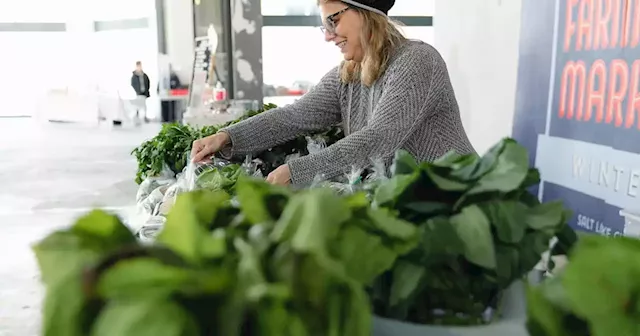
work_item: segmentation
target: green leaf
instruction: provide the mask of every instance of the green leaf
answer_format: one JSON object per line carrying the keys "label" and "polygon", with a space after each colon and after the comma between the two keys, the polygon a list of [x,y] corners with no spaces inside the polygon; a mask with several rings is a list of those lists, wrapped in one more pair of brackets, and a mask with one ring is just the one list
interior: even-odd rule
{"label": "green leaf", "polygon": [[426,268],[406,261],[398,261],[393,269],[393,280],[389,302],[390,306],[395,306],[411,297],[415,296],[420,288],[420,284],[426,273]]}
{"label": "green leaf", "polygon": [[[435,169],[438,168],[430,164],[423,164],[422,167],[423,171],[428,175],[430,179],[440,190],[449,191],[464,191],[470,188],[469,184],[464,183],[448,178],[451,172],[446,169]],[[443,170],[447,173],[440,175],[439,170]]]}
{"label": "green leaf", "polygon": [[[381,238],[365,231],[357,226],[348,225],[341,231],[338,243],[338,254],[340,262],[344,267],[347,274],[361,284],[369,284],[378,276],[391,268],[397,257],[396,253],[384,245]],[[368,257],[362,258],[363,254]]]}
{"label": "green leaf", "polygon": [[477,184],[472,189],[467,192],[466,196],[496,191],[506,193],[518,189],[527,176],[529,169],[529,162],[527,150],[513,140],[504,140],[504,148],[498,157],[495,167],[478,180]]}
{"label": "green leaf", "polygon": [[98,281],[98,292],[100,296],[110,299],[116,299],[139,298],[144,299],[162,297],[169,297],[172,293],[183,292],[196,292],[200,295],[223,292],[231,282],[229,275],[222,271],[210,270],[203,272],[196,271],[163,264],[160,260],[152,258],[140,258],[136,259],[120,261],[105,272]]}
{"label": "green leaf", "polygon": [[200,334],[195,322],[182,307],[167,299],[160,298],[153,300],[131,300],[111,301],[105,308],[96,322],[91,334],[93,336],[111,336],[115,335],[124,336],[172,336],[195,335]]}
{"label": "green leaf", "polygon": [[126,245],[135,244],[135,238],[116,216],[111,215],[99,210],[95,210],[80,218],[69,230],[60,230],[49,235],[33,247],[41,272],[42,280],[45,284],[50,285],[73,273],[77,273],[85,267],[97,261],[102,255]]}
{"label": "green leaf", "polygon": [[393,177],[386,181],[382,182],[375,192],[373,206],[376,207],[391,207],[395,205],[398,200],[413,184],[417,182],[420,176],[419,171],[410,175],[398,175]]}
{"label": "green leaf", "polygon": [[454,256],[463,255],[466,250],[464,243],[459,236],[457,230],[448,217],[440,216],[441,217],[430,218],[425,224],[421,226],[422,231],[422,239],[420,243],[420,246],[424,252],[426,260],[423,262],[429,262],[433,260],[437,257],[448,256]]}
{"label": "green leaf", "polygon": [[372,335],[372,322],[371,305],[368,297],[362,288],[360,284],[354,283],[349,284],[349,296],[346,302],[347,309],[344,318],[343,330],[342,335]]}
{"label": "green leaf", "polygon": [[498,245],[496,248],[496,257],[497,262],[496,273],[499,283],[506,288],[509,285],[520,276],[519,269],[520,269],[519,262],[520,261],[519,252],[516,248],[502,245]]}
{"label": "green leaf", "polygon": [[430,215],[430,216],[449,212],[451,210],[451,206],[445,203],[432,202],[424,201],[426,202],[417,201],[419,202],[414,202],[404,205],[404,208],[422,215]]}
{"label": "green leaf", "polygon": [[398,150],[395,155],[393,163],[391,168],[392,176],[399,175],[408,175],[414,173],[419,169],[418,164],[415,159],[408,151],[404,150]]}
{"label": "green leaf", "polygon": [[640,292],[640,284],[637,280],[640,276],[640,247],[640,241],[634,239],[624,238],[610,239],[612,238],[595,236],[583,238],[576,248],[569,263],[562,274],[564,289],[576,315],[588,321],[593,335],[597,336],[612,335],[616,333],[623,335],[635,335],[640,332],[637,315],[633,310]]}
{"label": "green leaf", "polygon": [[83,293],[82,281],[82,277],[80,273],[67,273],[63,281],[58,281],[52,284],[48,284],[46,294],[44,301],[42,335],[47,336],[57,336],[61,335],[70,336],[85,336],[87,332],[85,321],[92,321],[97,313],[96,307],[91,305]]}
{"label": "green leaf", "polygon": [[575,245],[578,241],[578,237],[576,233],[568,224],[564,224],[556,235],[557,241],[554,245],[551,251],[551,256],[570,255],[571,251]]}
{"label": "green leaf", "polygon": [[350,209],[356,210],[361,209],[368,209],[370,205],[370,202],[368,198],[366,193],[362,192],[352,194],[348,195],[345,196],[345,201]]}
{"label": "green leaf", "polygon": [[255,248],[240,238],[235,238],[234,244],[239,255],[240,259],[238,266],[238,271],[239,279],[246,287],[259,285],[267,283],[262,270],[261,258],[259,252],[254,249]]}
{"label": "green leaf", "polygon": [[42,281],[48,286],[52,286],[61,281],[67,281],[66,278],[71,274],[80,274],[81,270],[88,265],[97,262],[102,253],[107,252],[95,248],[101,245],[87,243],[86,239],[70,232],[66,231],[59,231],[51,234],[33,247],[40,270]]}
{"label": "green leaf", "polygon": [[531,208],[526,213],[526,222],[529,228],[536,230],[542,230],[552,228],[559,228],[564,222],[565,207],[562,201],[556,201],[554,202],[547,202]]}
{"label": "green leaf", "polygon": [[542,254],[549,250],[550,246],[550,236],[542,231],[529,231],[522,240],[519,245],[520,256],[521,260],[520,264],[521,268],[520,270],[523,274],[532,270],[541,260]]}
{"label": "green leaf", "polygon": [[105,245],[112,245],[109,247],[117,247],[136,242],[135,237],[127,227],[121,222],[117,216],[109,214],[101,210],[94,210],[86,215],[78,219],[72,227],[70,231],[79,234],[91,236],[104,241]]}
{"label": "green leaf", "polygon": [[236,184],[236,193],[242,212],[251,223],[258,224],[272,222],[275,220],[271,215],[269,209],[269,205],[266,201],[266,197],[275,189],[264,181],[260,181],[247,177],[240,177]]}
{"label": "green leaf", "polygon": [[[267,335],[294,335],[288,332],[292,326],[292,320],[296,318],[290,315],[295,314],[295,313],[287,311],[284,303],[274,302],[267,304],[266,303],[261,306],[261,310],[257,317],[258,321],[257,329],[260,330],[260,334]],[[303,327],[297,332],[302,332],[295,335],[307,336],[308,334],[306,330],[304,330],[304,325],[300,326],[301,322],[297,321],[295,328]],[[240,331],[237,332],[241,336]]]}
{"label": "green leaf", "polygon": [[527,329],[532,336],[568,336],[563,326],[563,320],[564,316],[563,312],[553,305],[543,294],[541,289],[529,286],[528,285],[526,294],[527,300],[527,313],[528,317],[527,324]]}
{"label": "green leaf", "polygon": [[452,172],[452,176],[461,181],[473,181],[482,177],[492,170],[496,167],[498,157],[505,147],[505,139],[492,147],[481,157],[474,155],[472,158],[465,161],[466,165],[462,165]]}
{"label": "green leaf", "polygon": [[521,188],[524,189],[531,187],[540,183],[541,179],[539,170],[535,168],[529,168],[528,172],[526,177],[522,183]]}
{"label": "green leaf", "polygon": [[510,243],[514,244],[520,242],[524,237],[527,226],[525,220],[526,207],[521,203],[513,201],[490,201],[479,205],[496,231],[499,240],[506,243]]}
{"label": "green leaf", "polygon": [[449,151],[439,158],[434,161],[433,160],[433,164],[441,167],[450,167],[452,166],[462,158],[462,155],[461,155],[454,151]]}
{"label": "green leaf", "polygon": [[418,230],[416,226],[409,222],[400,219],[391,214],[389,210],[385,209],[368,209],[368,216],[374,227],[383,232],[392,239],[409,240],[415,240],[418,235]]}
{"label": "green leaf", "polygon": [[325,254],[326,244],[336,238],[344,222],[351,217],[351,212],[342,199],[334,194],[331,190],[319,189],[314,189],[298,195],[288,203],[277,223],[272,234],[276,241],[290,240],[292,248],[300,252],[307,252]]}
{"label": "green leaf", "polygon": [[460,238],[464,244],[465,258],[469,261],[479,266],[489,269],[495,269],[497,264],[494,244],[489,221],[480,208],[476,205],[472,205],[462,209],[461,213],[451,217],[451,222]]}
{"label": "green leaf", "polygon": [[224,251],[224,247],[213,249],[205,245],[214,243],[222,244],[222,240],[213,238],[208,231],[208,227],[214,222],[216,215],[220,208],[228,204],[229,196],[222,192],[197,191],[179,195],[174,206],[168,216],[167,221],[162,231],[157,238],[158,242],[168,247],[188,261],[197,264],[201,263],[206,257],[220,257],[217,255],[207,255],[202,251]]}

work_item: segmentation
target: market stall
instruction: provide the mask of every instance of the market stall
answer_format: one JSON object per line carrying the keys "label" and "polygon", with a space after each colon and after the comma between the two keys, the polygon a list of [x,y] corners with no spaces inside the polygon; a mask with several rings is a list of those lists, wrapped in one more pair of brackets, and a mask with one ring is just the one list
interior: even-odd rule
{"label": "market stall", "polygon": [[[626,275],[609,273],[603,265],[617,254],[638,255],[640,242],[628,239],[580,238],[567,224],[568,212],[561,202],[540,203],[527,189],[541,180],[537,170],[529,167],[527,150],[509,138],[500,142],[483,156],[449,154],[431,163],[416,162],[407,152],[398,151],[389,174],[373,163],[335,181],[318,180],[311,185],[293,189],[268,185],[261,178],[292,156],[305,155],[340,138],[339,128],[308,136],[249,157],[213,160],[196,166],[187,159],[192,140],[215,132],[224,125],[199,128],[185,125],[166,125],[161,132],[133,152],[139,163],[139,208],[144,224],[135,232],[107,213],[95,211],[78,220],[70,229],[56,231],[35,247],[47,292],[44,327],[66,335],[102,334],[141,335],[168,330],[184,335],[382,335],[571,335],[575,327],[596,336],[609,335],[607,319],[621,322],[620,328],[634,336],[633,314],[616,310],[600,315],[596,301],[589,300],[589,294],[605,295],[607,289],[597,284],[580,283],[586,273],[599,272],[602,279],[618,284]],[[551,255],[570,255],[570,263],[536,289],[526,289],[523,280],[549,250],[549,240],[554,240]],[[627,274],[638,274],[635,266],[621,262],[616,267]],[[639,288],[619,287],[627,297],[635,297]],[[251,118],[260,109],[240,118]],[[553,270],[555,265],[547,264],[545,270]],[[85,308],[96,304],[94,311]]]}

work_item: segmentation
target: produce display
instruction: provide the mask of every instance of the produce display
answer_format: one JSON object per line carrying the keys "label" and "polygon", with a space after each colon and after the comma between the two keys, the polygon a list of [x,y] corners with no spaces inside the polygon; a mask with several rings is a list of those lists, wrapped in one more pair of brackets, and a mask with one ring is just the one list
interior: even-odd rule
{"label": "produce display", "polygon": [[560,274],[546,281],[540,286],[530,288],[527,296],[529,315],[527,326],[531,336],[581,336],[640,335],[640,240],[628,238],[613,238],[596,236],[582,237],[570,254],[570,261]]}
{"label": "produce display", "polygon": [[[398,151],[388,176],[384,166],[366,170],[354,169],[346,188],[328,188],[325,180],[305,189],[294,189],[266,184],[253,158],[236,158],[229,162],[218,159],[201,166],[190,165],[177,176],[165,172],[142,182],[155,190],[140,191],[138,197],[148,201],[143,209],[154,208],[149,224],[134,236],[118,218],[98,210],[86,215],[68,229],[56,231],[34,246],[46,291],[43,325],[43,336],[128,335],[349,336],[372,336],[373,316],[409,323],[451,326],[488,324],[499,319],[503,292],[534,268],[555,238],[552,254],[569,255],[570,263],[551,282],[529,292],[531,316],[528,326],[533,336],[573,336],[565,321],[577,321],[594,329],[591,319],[600,314],[585,287],[575,284],[591,269],[586,259],[611,260],[638,252],[637,246],[622,240],[586,240],[574,251],[576,233],[566,224],[570,214],[560,202],[541,203],[527,189],[540,181],[538,170],[530,168],[527,151],[511,139],[504,139],[483,156],[448,154],[433,162],[417,162],[406,152]],[[612,273],[587,283],[604,279],[601,291],[627,298],[625,309],[637,306],[637,269],[628,269],[628,273]],[[601,328],[621,320],[624,312],[600,312],[609,319]],[[565,290],[570,303],[549,297]],[[599,257],[597,243],[606,251]],[[607,308],[613,311],[620,300]],[[164,203],[172,205],[161,212]]]}
{"label": "produce display", "polygon": [[371,208],[362,194],[343,199],[328,189],[314,189],[295,193],[246,177],[237,182],[236,189],[239,205],[234,206],[225,192],[197,191],[180,195],[157,241],[149,245],[141,245],[117,218],[100,211],[95,211],[77,221],[70,229],[55,232],[34,247],[47,291],[44,312],[43,335],[83,336],[88,335],[152,336],[165,335],[274,335],[334,335],[371,336],[371,310],[364,287],[392,266],[397,256],[413,248],[417,242],[417,229],[411,224],[395,218],[385,210]]}
{"label": "produce display", "polygon": [[209,126],[198,128],[188,125],[184,125],[177,123],[164,124],[160,132],[153,138],[144,142],[130,153],[136,157],[138,165],[135,182],[139,184],[149,177],[155,177],[160,175],[173,174],[173,176],[183,171],[188,162],[192,145],[195,140],[214,134],[220,129],[242,121],[263,112],[278,107],[273,104],[265,104],[262,109],[255,111],[250,110],[240,117],[223,125]]}
{"label": "produce display", "polygon": [[394,177],[377,188],[373,206],[395,212],[401,219],[417,224],[421,233],[421,242],[414,250],[400,258],[394,268],[380,278],[372,289],[375,311],[380,316],[423,324],[470,325],[489,323],[496,317],[494,313],[499,307],[501,294],[514,282],[524,277],[540,260],[541,255],[549,249],[549,241],[554,237],[559,238],[558,250],[572,245],[576,238],[574,231],[567,225],[568,213],[560,202],[541,203],[526,189],[540,182],[538,170],[529,167],[527,150],[508,138],[495,146],[484,156],[449,154],[432,163],[417,163],[407,152],[399,152],[392,169]]}
{"label": "produce display", "polygon": [[[273,104],[265,104],[261,110],[255,111],[248,111],[240,118],[221,125],[196,128],[188,125],[174,124],[165,124],[160,132],[153,138],[143,143],[131,153],[136,157],[138,165],[135,181],[140,185],[146,178],[155,178],[159,176],[166,176],[173,177],[183,171],[189,160],[192,143],[196,140],[214,134],[223,128],[277,107]],[[254,158],[260,161],[259,169],[265,177],[277,167],[285,163],[288,156],[301,156],[309,154],[308,143],[309,139],[329,145],[341,139],[343,135],[342,129],[337,126],[324,131],[294,139],[255,155]],[[245,157],[234,158],[235,163],[242,163]]]}

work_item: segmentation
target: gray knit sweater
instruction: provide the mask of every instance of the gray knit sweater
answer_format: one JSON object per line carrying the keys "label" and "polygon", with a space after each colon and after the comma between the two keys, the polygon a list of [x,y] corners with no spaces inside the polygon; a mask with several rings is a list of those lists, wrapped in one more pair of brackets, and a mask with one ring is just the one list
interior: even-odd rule
{"label": "gray knit sweater", "polygon": [[359,83],[341,83],[338,66],[327,73],[315,87],[293,104],[271,110],[224,129],[230,135],[233,152],[237,154],[255,153],[300,136],[341,124],[345,132],[345,138],[319,152],[292,160],[289,164],[293,184],[309,184],[318,175],[328,178],[334,178],[348,172],[354,167],[368,167],[374,158],[389,161],[398,149],[405,149],[421,161],[431,161],[451,150],[466,154],[474,151],[463,128],[458,107],[444,60],[432,46],[418,41],[406,41],[392,56],[385,72],[371,88]]}

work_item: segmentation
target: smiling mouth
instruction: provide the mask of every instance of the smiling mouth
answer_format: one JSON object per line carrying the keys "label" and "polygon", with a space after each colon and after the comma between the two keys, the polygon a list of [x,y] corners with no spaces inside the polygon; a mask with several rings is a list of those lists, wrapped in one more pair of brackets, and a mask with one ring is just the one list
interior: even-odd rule
{"label": "smiling mouth", "polygon": [[346,45],[347,41],[345,40],[343,41],[342,41],[338,43],[336,43],[336,46],[342,49]]}

